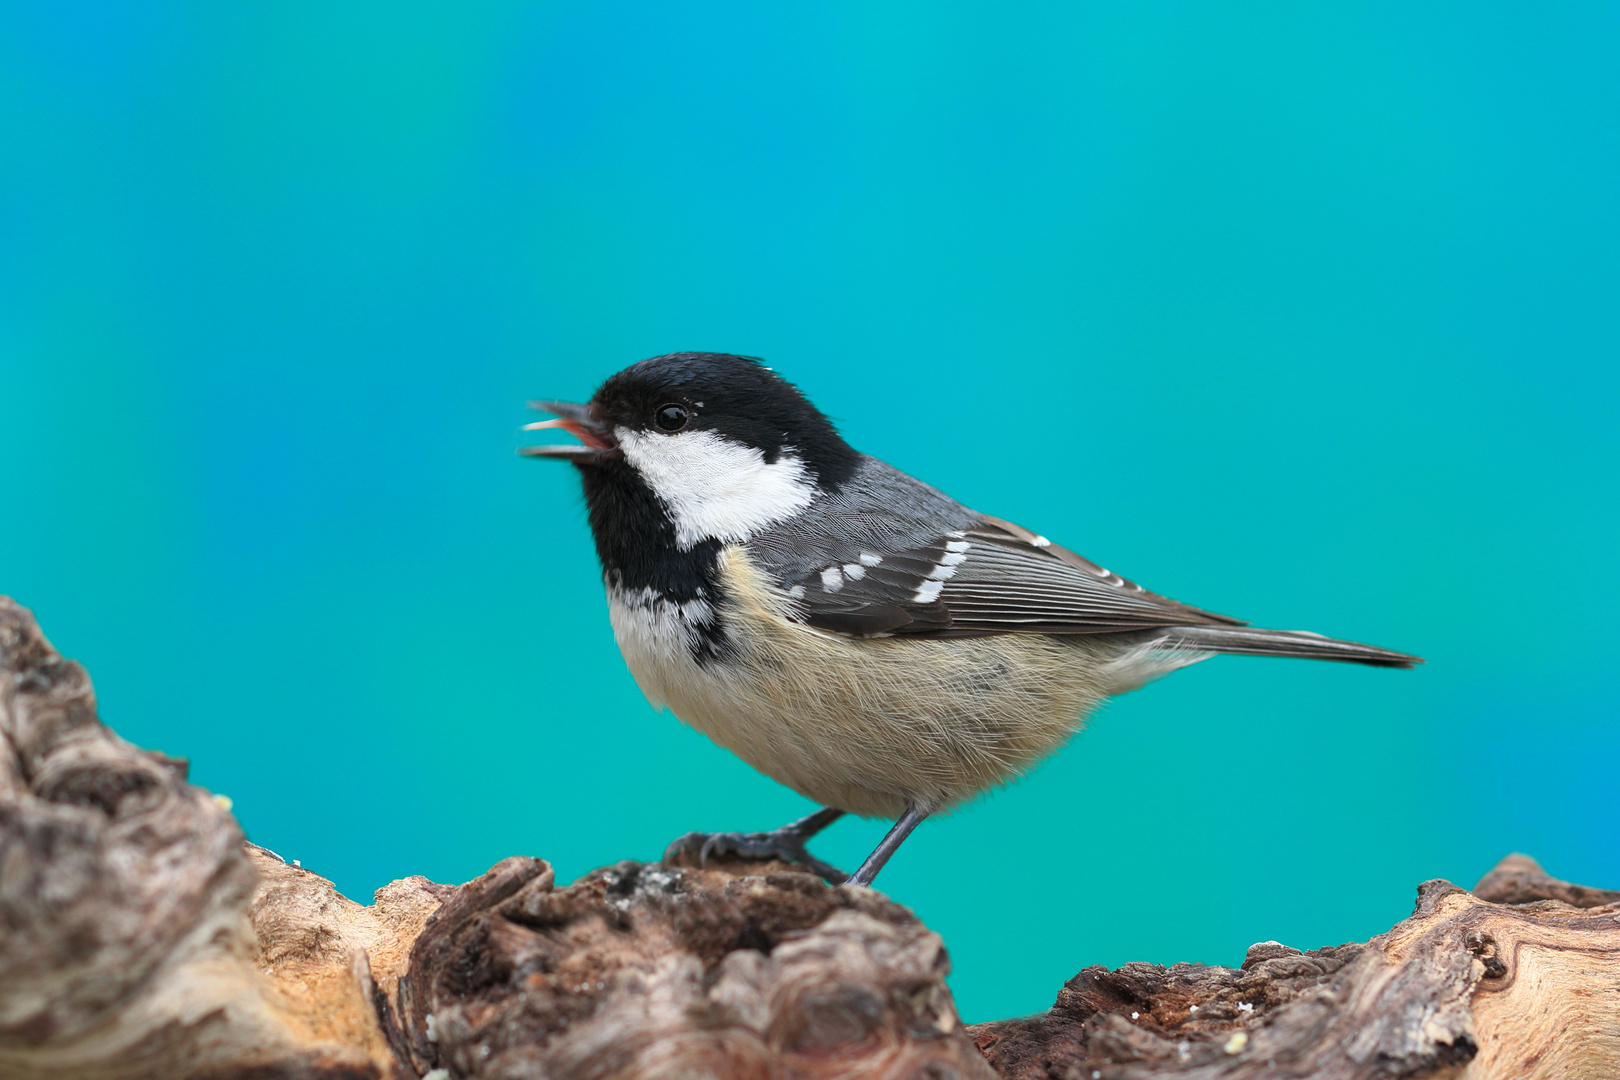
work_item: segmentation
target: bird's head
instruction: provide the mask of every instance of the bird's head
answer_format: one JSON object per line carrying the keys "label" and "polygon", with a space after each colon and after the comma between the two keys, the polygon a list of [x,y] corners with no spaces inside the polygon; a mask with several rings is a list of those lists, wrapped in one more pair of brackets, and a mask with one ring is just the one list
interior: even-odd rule
{"label": "bird's head", "polygon": [[679,545],[686,548],[704,540],[738,541],[798,511],[820,492],[837,487],[852,473],[860,457],[838,434],[831,422],[792,385],[754,358],[714,353],[674,353],[641,361],[607,379],[586,405],[547,400],[532,403],[557,418],[529,425],[528,430],[559,428],[578,436],[579,443],[524,447],[523,455],[572,461],[585,473],[588,498],[626,486],[644,486],[654,494],[673,525]]}

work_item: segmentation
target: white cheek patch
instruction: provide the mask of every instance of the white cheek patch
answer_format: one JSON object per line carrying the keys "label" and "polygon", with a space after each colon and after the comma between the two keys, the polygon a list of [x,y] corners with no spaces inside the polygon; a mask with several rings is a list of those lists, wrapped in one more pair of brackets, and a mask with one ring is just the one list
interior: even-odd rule
{"label": "white cheek patch", "polygon": [[735,542],[746,540],[760,530],[793,515],[811,501],[816,489],[801,459],[785,452],[769,464],[760,450],[724,438],[708,430],[663,434],[639,432],[620,427],[613,433],[628,463],[636,469],[665,505],[675,526],[677,546],[684,551],[707,539]]}

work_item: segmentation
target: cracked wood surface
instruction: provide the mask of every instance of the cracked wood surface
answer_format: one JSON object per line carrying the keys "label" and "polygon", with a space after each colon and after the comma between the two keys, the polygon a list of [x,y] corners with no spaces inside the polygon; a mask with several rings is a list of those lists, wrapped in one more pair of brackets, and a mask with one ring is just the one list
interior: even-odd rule
{"label": "cracked wood surface", "polygon": [[620,862],[559,889],[543,860],[515,856],[459,888],[410,877],[380,889],[369,906],[344,898],[325,880],[244,841],[228,811],[185,779],[185,763],[127,745],[99,722],[86,672],[54,653],[24,609],[0,597],[0,1080],[525,1078],[716,1077],[1150,1078],[1620,1078],[1620,893],[1558,882],[1525,856],[1510,856],[1468,892],[1441,880],[1423,883],[1414,915],[1370,941],[1302,952],[1270,941],[1252,947],[1240,968],[1139,964],[1086,968],[1068,982],[1046,1014],[963,1027],[945,984],[944,944],[909,912],[870,889],[834,888],[782,864],[669,865]]}

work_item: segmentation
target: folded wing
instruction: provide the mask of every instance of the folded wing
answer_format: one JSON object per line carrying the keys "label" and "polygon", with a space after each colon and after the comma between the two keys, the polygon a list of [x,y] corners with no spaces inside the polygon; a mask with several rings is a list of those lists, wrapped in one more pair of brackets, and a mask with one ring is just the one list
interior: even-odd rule
{"label": "folded wing", "polygon": [[1058,634],[1104,633],[1176,625],[1243,626],[1241,620],[1208,612],[1153,593],[1017,525],[982,515],[960,529],[951,530],[927,542],[890,551],[862,552],[856,561],[824,567],[785,584],[812,626],[854,636],[920,635],[937,637],[1019,632]]}

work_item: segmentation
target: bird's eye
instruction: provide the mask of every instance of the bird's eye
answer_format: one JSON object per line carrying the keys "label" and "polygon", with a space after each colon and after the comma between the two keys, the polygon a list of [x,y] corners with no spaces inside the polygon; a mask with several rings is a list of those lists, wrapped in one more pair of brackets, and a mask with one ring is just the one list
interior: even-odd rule
{"label": "bird's eye", "polygon": [[667,404],[658,408],[654,416],[654,422],[660,430],[668,432],[678,431],[685,427],[689,418],[689,413],[686,408],[678,404]]}

